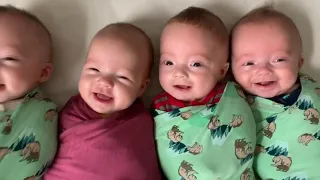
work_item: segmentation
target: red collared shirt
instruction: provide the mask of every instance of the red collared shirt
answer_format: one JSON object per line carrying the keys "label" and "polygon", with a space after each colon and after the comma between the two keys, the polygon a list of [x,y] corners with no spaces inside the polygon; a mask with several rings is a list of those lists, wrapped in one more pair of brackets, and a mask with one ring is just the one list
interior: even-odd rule
{"label": "red collared shirt", "polygon": [[189,106],[194,106],[210,104],[215,104],[219,102],[222,95],[226,86],[226,83],[218,83],[215,87],[203,100],[199,101],[184,102],[176,99],[168,93],[167,92],[163,92],[159,94],[154,98],[153,103],[153,108],[156,109],[164,111],[169,112],[175,109],[181,108]]}

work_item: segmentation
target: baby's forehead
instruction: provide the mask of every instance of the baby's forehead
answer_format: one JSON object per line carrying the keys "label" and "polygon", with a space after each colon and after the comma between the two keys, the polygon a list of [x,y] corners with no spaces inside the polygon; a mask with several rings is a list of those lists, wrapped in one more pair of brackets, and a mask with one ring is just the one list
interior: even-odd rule
{"label": "baby's forehead", "polygon": [[[207,36],[207,40],[211,40],[217,43],[225,44],[228,42],[229,38],[227,30],[222,28],[218,26],[203,27],[203,26],[191,24],[192,23],[176,22],[172,22],[170,23],[169,23],[165,26],[163,31],[161,35],[161,39],[162,38],[169,33],[172,36],[179,34],[179,29],[185,29],[189,28],[196,29],[196,31],[206,36]],[[190,38],[193,38],[193,36],[190,36]],[[176,29],[174,30],[172,32],[172,29]]]}
{"label": "baby's forehead", "polygon": [[[95,44],[98,44],[98,46],[105,48],[102,46],[116,48],[118,52],[119,51],[124,53],[122,54],[130,54],[133,56],[140,56],[140,58],[142,58],[141,56],[145,56],[147,52],[147,48],[143,48],[141,47],[145,47],[142,43],[141,45],[141,40],[137,40],[135,36],[133,35],[129,35],[123,36],[116,33],[109,33],[107,34],[99,35],[94,38],[92,42],[92,46],[93,45],[90,49],[91,50],[96,50],[91,48],[96,48]],[[105,53],[109,53],[111,52],[107,52]]]}
{"label": "baby's forehead", "polygon": [[293,44],[300,50],[298,51],[302,51],[302,40],[298,29],[292,19],[283,13],[274,9],[271,7],[262,7],[254,10],[253,10],[239,20],[235,25],[232,30],[231,35],[231,39],[235,39],[233,38],[238,35],[238,30],[242,27],[248,25],[261,25],[265,27],[269,27],[273,26],[274,30],[279,31],[285,35],[283,36],[287,36],[288,40]]}
{"label": "baby's forehead", "polygon": [[[259,28],[268,29],[268,31],[276,32],[278,35],[277,37],[281,36],[282,38],[281,39],[288,43],[289,43],[291,48],[295,48],[302,49],[302,43],[300,35],[298,31],[292,28],[292,25],[285,21],[281,19],[268,19],[262,22],[250,22],[239,25],[232,35],[232,39],[236,39],[237,37],[241,37],[242,33],[241,32],[245,32],[246,32],[246,28],[248,31],[248,29],[257,27]],[[269,34],[266,35],[270,37],[270,38],[274,38]],[[237,32],[240,30],[241,31],[240,33]],[[249,35],[248,33],[245,34]]]}
{"label": "baby's forehead", "polygon": [[12,34],[16,34],[18,35],[21,42],[26,41],[28,41],[25,43],[32,43],[32,46],[38,46],[31,49],[33,49],[38,52],[43,52],[43,55],[47,56],[41,58],[49,61],[51,59],[52,53],[52,44],[50,34],[43,26],[44,25],[40,24],[33,19],[26,15],[18,13],[8,13],[0,12],[0,28],[4,30],[5,31],[11,31]]}
{"label": "baby's forehead", "polygon": [[[127,43],[131,43],[135,41],[136,40],[144,40],[144,41],[148,38],[144,33],[143,31],[132,25],[116,25],[118,24],[114,25],[107,26],[102,29],[97,33],[95,37],[115,38],[116,38],[120,40],[125,40],[129,42]],[[140,43],[144,43],[143,41]]]}
{"label": "baby's forehead", "polygon": [[[118,22],[120,23],[116,23],[108,25],[99,31],[95,36],[92,42],[92,44],[97,40],[107,41],[112,40],[115,44],[126,47],[123,49],[127,49],[133,53],[138,59],[141,65],[140,69],[144,69],[149,70],[148,75],[152,69],[154,57],[153,46],[151,39],[148,36],[143,30],[136,26],[132,24],[123,22]],[[143,66],[146,65],[146,67]]]}
{"label": "baby's forehead", "polygon": [[[30,36],[30,34],[27,33],[29,33],[39,35],[39,34],[41,31],[37,25],[31,20],[27,18],[22,15],[16,14],[4,14],[0,13],[0,24],[2,29],[4,29],[11,30],[15,32],[22,31]],[[36,36],[31,36],[32,37],[38,37]]]}
{"label": "baby's forehead", "polygon": [[[101,36],[101,35],[95,37],[92,42],[89,52],[89,60],[94,60],[94,61],[105,64],[114,62],[114,60],[118,59],[118,65],[123,64],[131,69],[135,69],[143,66],[143,64],[148,64],[149,59],[148,56],[148,50],[142,45],[138,43],[140,41],[135,41],[135,38],[130,36],[124,37],[117,34],[106,34]],[[103,57],[109,59],[113,59],[110,61],[105,61]]]}
{"label": "baby's forehead", "polygon": [[252,27],[257,26],[266,27],[264,28],[271,27],[273,29],[280,30],[286,34],[291,33],[293,32],[292,27],[288,22],[282,19],[278,19],[274,18],[272,19],[265,19],[260,22],[247,22],[239,24],[237,28],[242,28],[240,27],[247,26]]}

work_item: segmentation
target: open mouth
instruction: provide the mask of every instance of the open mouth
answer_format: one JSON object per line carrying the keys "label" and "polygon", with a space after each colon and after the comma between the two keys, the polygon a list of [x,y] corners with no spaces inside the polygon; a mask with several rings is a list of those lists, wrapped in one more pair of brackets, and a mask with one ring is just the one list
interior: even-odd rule
{"label": "open mouth", "polygon": [[113,100],[113,98],[109,96],[103,95],[105,94],[98,93],[94,93],[95,98],[99,101],[102,102],[109,102]]}
{"label": "open mouth", "polygon": [[5,85],[4,84],[0,84],[0,90],[4,89]]}
{"label": "open mouth", "polygon": [[187,90],[191,89],[191,86],[181,85],[174,85],[175,88],[181,90]]}
{"label": "open mouth", "polygon": [[274,82],[275,81],[267,81],[263,82],[255,83],[257,85],[265,87],[268,86],[272,85]]}

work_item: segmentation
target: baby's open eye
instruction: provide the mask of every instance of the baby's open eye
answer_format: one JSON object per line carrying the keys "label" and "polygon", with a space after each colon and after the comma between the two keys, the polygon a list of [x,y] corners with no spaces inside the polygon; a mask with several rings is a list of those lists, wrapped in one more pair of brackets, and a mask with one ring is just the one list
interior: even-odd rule
{"label": "baby's open eye", "polygon": [[242,65],[244,66],[251,66],[255,64],[252,62],[247,62]]}
{"label": "baby's open eye", "polygon": [[197,67],[201,67],[203,65],[201,63],[197,62],[194,63],[190,66]]}
{"label": "baby's open eye", "polygon": [[164,64],[168,66],[174,65],[173,64],[173,62],[169,61],[165,61]]}

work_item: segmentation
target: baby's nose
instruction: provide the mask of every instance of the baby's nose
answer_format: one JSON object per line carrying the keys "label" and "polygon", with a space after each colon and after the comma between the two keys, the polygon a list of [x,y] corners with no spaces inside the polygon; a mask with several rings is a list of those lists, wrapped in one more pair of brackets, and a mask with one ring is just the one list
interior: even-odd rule
{"label": "baby's nose", "polygon": [[176,70],[174,74],[174,77],[179,78],[184,78],[188,76],[187,72],[182,68],[180,68]]}
{"label": "baby's nose", "polygon": [[260,67],[257,72],[257,75],[260,76],[271,75],[272,73],[271,69],[270,69],[267,67]]}
{"label": "baby's nose", "polygon": [[99,86],[108,88],[112,88],[114,86],[114,82],[112,77],[101,77],[100,79],[99,77],[98,84]]}

